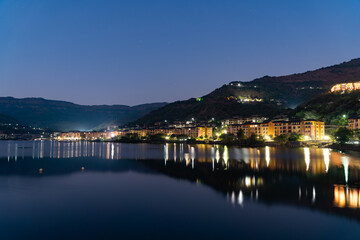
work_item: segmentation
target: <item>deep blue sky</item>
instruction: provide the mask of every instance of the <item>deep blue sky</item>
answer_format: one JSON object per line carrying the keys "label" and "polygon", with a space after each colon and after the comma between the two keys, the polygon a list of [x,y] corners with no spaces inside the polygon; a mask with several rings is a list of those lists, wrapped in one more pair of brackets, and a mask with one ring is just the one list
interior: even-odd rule
{"label": "deep blue sky", "polygon": [[262,0],[235,1],[219,0],[190,1],[122,0],[0,0],[0,96],[29,97],[40,97],[71,101],[82,104],[126,104],[131,105],[149,102],[181,100],[201,96],[224,84],[235,80],[248,81],[264,75],[282,75],[310,70],[360,57],[360,0],[316,0],[290,0],[276,1]]}

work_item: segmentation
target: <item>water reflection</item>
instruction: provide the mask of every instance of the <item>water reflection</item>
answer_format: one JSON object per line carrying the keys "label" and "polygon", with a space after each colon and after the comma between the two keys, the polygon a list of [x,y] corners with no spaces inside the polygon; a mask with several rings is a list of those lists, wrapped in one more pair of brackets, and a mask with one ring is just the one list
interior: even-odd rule
{"label": "water reflection", "polygon": [[269,167],[270,161],[270,147],[266,146],[265,149],[265,154],[266,166]]}
{"label": "water reflection", "polygon": [[306,167],[306,171],[310,170],[309,169],[310,163],[310,152],[309,148],[305,147],[304,150],[305,161]]}
{"label": "water reflection", "polygon": [[323,151],[324,160],[325,166],[325,171],[328,172],[330,160],[330,150],[328,148],[324,148]]}
{"label": "water reflection", "polygon": [[340,208],[348,207],[351,208],[360,208],[360,190],[357,188],[353,188],[346,186],[339,185],[335,185],[334,188],[334,205]]}
{"label": "water reflection", "polygon": [[346,156],[342,156],[341,159],[341,161],[343,165],[345,178],[345,182],[348,183],[349,167],[349,158]]}
{"label": "water reflection", "polygon": [[[142,161],[143,164],[169,175],[188,179],[209,185],[215,189],[228,195],[230,202],[236,206],[246,207],[246,199],[273,202],[284,202],[290,203],[329,209],[333,207],[340,208],[358,209],[359,205],[360,157],[355,154],[349,155],[325,149],[308,148],[290,149],[280,149],[270,147],[260,148],[240,148],[215,145],[202,145],[168,144],[161,145],[145,144],[123,144],[107,142],[66,142],[48,141],[26,142],[9,142],[0,142],[0,156],[9,164],[21,164],[24,157],[31,157],[35,160],[47,159],[36,168],[36,174],[42,173],[42,177],[51,174],[49,159],[86,159],[73,171],[87,171],[92,169],[88,163],[91,159],[123,160],[127,159],[146,160],[157,160],[162,159],[162,161]],[[3,166],[3,175],[6,171],[6,166]],[[54,166],[59,163],[53,162]]]}

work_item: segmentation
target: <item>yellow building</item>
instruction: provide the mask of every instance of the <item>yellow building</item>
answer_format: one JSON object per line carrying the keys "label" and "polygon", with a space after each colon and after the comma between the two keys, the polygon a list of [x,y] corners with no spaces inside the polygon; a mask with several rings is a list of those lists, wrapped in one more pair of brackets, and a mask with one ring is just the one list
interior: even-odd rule
{"label": "yellow building", "polygon": [[186,135],[193,138],[203,137],[204,138],[211,138],[213,135],[213,128],[211,127],[182,127],[180,128],[158,128],[140,129],[130,130],[123,132],[122,136],[123,135],[127,133],[133,133],[137,134],[142,137],[149,135],[148,136],[159,134],[163,134],[169,136],[174,134],[175,135]]}
{"label": "yellow building", "polygon": [[83,136],[84,135],[80,132],[63,132],[62,134],[61,132],[58,139],[61,140],[81,140]]}
{"label": "yellow building", "polygon": [[348,128],[352,130],[356,130],[359,129],[360,125],[360,117],[351,117],[353,118],[349,118],[348,121]]}
{"label": "yellow building", "polygon": [[265,138],[273,138],[283,134],[288,134],[295,133],[304,135],[307,140],[323,140],[325,135],[325,127],[324,122],[316,120],[294,120],[290,121],[266,121],[262,123],[250,123],[252,122],[242,124],[230,125],[228,128],[228,132],[236,135],[240,129],[244,129],[244,136],[249,137],[253,134],[260,135]]}

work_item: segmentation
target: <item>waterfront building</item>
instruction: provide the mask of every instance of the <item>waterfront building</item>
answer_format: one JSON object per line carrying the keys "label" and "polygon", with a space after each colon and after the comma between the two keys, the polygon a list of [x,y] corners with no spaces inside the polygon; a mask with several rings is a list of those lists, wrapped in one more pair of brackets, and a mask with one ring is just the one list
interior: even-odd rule
{"label": "waterfront building", "polygon": [[236,124],[228,126],[228,132],[236,135],[240,129],[244,130],[244,136],[249,137],[253,134],[259,135],[267,139],[273,138],[283,134],[289,134],[293,133],[300,134],[304,135],[307,140],[323,140],[325,136],[325,126],[324,122],[317,120],[301,120],[279,121],[272,120],[270,121],[265,121],[261,123],[257,123],[249,122],[242,124]]}
{"label": "waterfront building", "polygon": [[355,130],[359,129],[360,125],[360,116],[355,116],[357,117],[350,117],[348,120],[348,128],[351,130]]}
{"label": "waterfront building", "polygon": [[211,138],[213,135],[213,128],[211,127],[206,126],[202,126],[200,127],[184,127],[178,128],[174,127],[170,128],[158,128],[138,129],[134,129],[126,131],[123,132],[122,135],[129,133],[137,134],[141,137],[154,135],[161,134],[168,136],[175,135],[186,135],[192,138]]}
{"label": "waterfront building", "polygon": [[82,132],[62,132],[64,133],[60,133],[59,139],[62,140],[81,140],[83,137],[84,136]]}

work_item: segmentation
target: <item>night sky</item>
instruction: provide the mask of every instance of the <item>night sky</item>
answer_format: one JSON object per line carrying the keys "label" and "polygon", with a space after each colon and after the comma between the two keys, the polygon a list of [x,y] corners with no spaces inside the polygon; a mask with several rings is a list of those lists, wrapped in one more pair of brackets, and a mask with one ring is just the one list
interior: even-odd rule
{"label": "night sky", "polygon": [[131,105],[152,102],[181,100],[201,96],[233,80],[247,81],[266,75],[281,75],[301,72],[339,63],[360,57],[360,0],[304,0],[294,1],[290,0],[276,1],[263,0],[235,1],[220,0],[214,1],[181,0],[177,1],[135,0],[0,0],[0,96],[29,97],[42,97],[50,99],[64,100],[82,104],[124,104]]}

